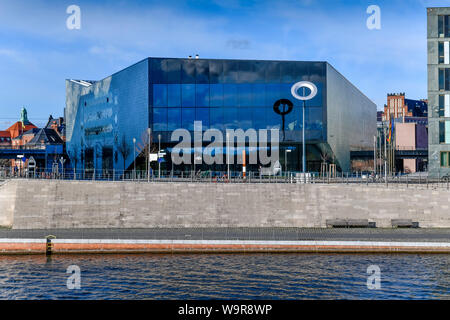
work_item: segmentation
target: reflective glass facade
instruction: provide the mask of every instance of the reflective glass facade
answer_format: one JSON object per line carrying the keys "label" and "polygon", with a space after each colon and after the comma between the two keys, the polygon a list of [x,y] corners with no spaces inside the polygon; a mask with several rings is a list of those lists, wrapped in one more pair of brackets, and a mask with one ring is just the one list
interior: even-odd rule
{"label": "reflective glass facade", "polygon": [[151,113],[150,122],[156,134],[161,134],[164,142],[169,142],[171,132],[178,128],[193,130],[194,121],[202,121],[204,131],[211,128],[224,131],[228,129],[279,129],[283,131],[283,117],[274,111],[274,103],[281,99],[289,99],[294,105],[293,111],[286,115],[284,121],[285,141],[301,142],[302,118],[301,101],[294,99],[291,94],[291,88],[294,83],[304,80],[314,81],[320,93],[312,100],[307,102],[306,123],[306,135],[308,140],[322,141],[326,135],[326,102],[325,91],[326,63],[296,62],[256,61],[177,59],[151,59],[149,73]]}
{"label": "reflective glass facade", "polygon": [[[371,146],[371,129],[375,133],[376,106],[356,88],[326,62],[231,60],[201,59],[148,58],[103,80],[90,82],[74,80],[67,80],[66,116],[68,125],[68,149],[80,154],[79,166],[101,169],[105,167],[117,169],[130,168],[135,158],[131,152],[124,159],[121,146],[125,140],[129,145],[133,138],[138,139],[151,127],[153,143],[161,136],[161,148],[168,152],[162,169],[172,170],[170,151],[179,141],[171,141],[171,135],[174,130],[181,128],[194,132],[194,121],[202,121],[202,130],[217,129],[224,133],[228,129],[280,129],[280,143],[279,156],[282,167],[290,171],[300,171],[302,167],[302,102],[294,98],[291,93],[292,86],[299,81],[311,81],[318,87],[318,94],[306,103],[305,127],[307,166],[308,171],[319,171],[322,161],[334,161],[340,170],[348,170],[350,161],[350,148],[362,149]],[[288,99],[294,106],[291,111],[282,116],[284,110],[274,109],[275,103],[282,99]],[[224,170],[226,165],[216,165],[212,168],[199,164],[202,169]],[[258,171],[259,164],[248,166],[248,171]],[[175,167],[174,170],[191,170],[188,165]],[[108,132],[97,129],[100,124],[107,126]],[[103,122],[99,123],[99,115],[105,115]],[[237,165],[232,170],[242,170]],[[307,89],[302,95],[310,94]],[[102,159],[104,153],[108,159]]]}

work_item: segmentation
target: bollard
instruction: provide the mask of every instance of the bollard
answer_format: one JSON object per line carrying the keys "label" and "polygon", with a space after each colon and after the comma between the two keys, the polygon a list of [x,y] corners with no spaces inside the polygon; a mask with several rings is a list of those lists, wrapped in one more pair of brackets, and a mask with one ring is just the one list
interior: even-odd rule
{"label": "bollard", "polygon": [[45,252],[47,256],[51,255],[52,253],[53,248],[53,244],[52,244],[51,240],[56,238],[57,237],[53,235],[50,235],[46,236],[46,250]]}

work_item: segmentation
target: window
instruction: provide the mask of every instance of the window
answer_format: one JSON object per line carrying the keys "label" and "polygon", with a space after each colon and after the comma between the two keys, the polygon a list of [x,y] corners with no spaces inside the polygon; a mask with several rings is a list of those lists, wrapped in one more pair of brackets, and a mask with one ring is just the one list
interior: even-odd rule
{"label": "window", "polygon": [[274,103],[281,98],[280,93],[280,84],[267,84],[266,87],[266,101],[265,106],[269,107],[273,107]]}
{"label": "window", "polygon": [[222,107],[223,105],[223,85],[221,84],[211,84],[210,87],[210,103],[211,107]]}
{"label": "window", "polygon": [[443,121],[439,122],[439,143],[444,144],[450,144],[450,121]]}
{"label": "window", "polygon": [[266,115],[266,109],[271,109],[269,108],[258,107],[253,109],[252,119],[253,125],[255,130],[264,129],[266,129],[266,122],[267,124]]}
{"label": "window", "polygon": [[163,84],[157,84],[153,85],[153,106],[156,107],[166,107],[167,105],[167,85]]}
{"label": "window", "polygon": [[208,60],[196,60],[196,83],[198,84],[200,83],[205,84],[209,83],[209,64]]}
{"label": "window", "polygon": [[183,84],[182,87],[182,106],[185,107],[195,107],[195,85],[193,84]]}
{"label": "window", "polygon": [[224,108],[224,123],[225,129],[236,129],[238,128],[237,123],[237,108],[229,107],[231,108]]}
{"label": "window", "polygon": [[154,124],[153,130],[156,131],[167,131],[167,108],[154,108],[153,111],[153,126]]}
{"label": "window", "polygon": [[195,83],[196,81],[196,67],[195,62],[192,58],[191,60],[183,60],[182,63],[182,68],[181,73],[182,83]]}
{"label": "window", "polygon": [[253,109],[248,107],[240,107],[238,110],[238,114],[237,127],[244,130],[244,131],[254,127],[252,121],[252,114]]}
{"label": "window", "polygon": [[439,42],[438,45],[438,63],[443,64],[445,60],[444,49],[444,44],[443,42]]}
{"label": "window", "polygon": [[181,108],[169,108],[168,111],[167,130],[169,131],[173,131],[179,128],[181,128]]}
{"label": "window", "polygon": [[233,84],[224,84],[224,106],[227,107],[234,107],[238,105],[237,96],[237,85]]}
{"label": "window", "polygon": [[202,123],[202,130],[205,130],[209,128],[209,108],[196,108],[195,111],[195,121],[201,121]]}
{"label": "window", "polygon": [[445,37],[450,37],[450,16],[446,15],[444,16],[440,15],[442,16],[438,16],[438,36],[442,38]]}
{"label": "window", "polygon": [[215,129],[222,130],[224,129],[223,125],[224,121],[223,114],[223,108],[211,108],[210,111],[210,126]]}
{"label": "window", "polygon": [[199,107],[209,107],[210,103],[210,98],[209,85],[207,84],[197,84],[196,87],[196,106]]}
{"label": "window", "polygon": [[249,84],[239,84],[238,87],[238,92],[239,106],[244,107],[248,107],[252,106],[252,86]]}
{"label": "window", "polygon": [[252,103],[254,107],[261,107],[265,106],[265,84],[253,84],[252,87],[252,97],[253,101]]}
{"label": "window", "polygon": [[271,107],[268,107],[264,108],[266,112],[265,117],[266,115],[265,121],[266,119],[265,129],[282,129],[281,125],[282,123],[282,119],[280,115],[274,112],[273,108]]}
{"label": "window", "polygon": [[181,105],[181,85],[177,84],[169,84],[168,87],[168,106],[171,107],[180,107]]}
{"label": "window", "polygon": [[445,111],[445,96],[443,95],[439,95],[439,117],[444,117]]}
{"label": "window", "polygon": [[194,130],[195,110],[195,108],[182,108],[182,127],[187,130],[192,131]]}
{"label": "window", "polygon": [[441,167],[450,167],[450,162],[449,160],[450,156],[450,152],[441,152],[440,157],[441,155],[440,159]]}
{"label": "window", "polygon": [[450,69],[448,68],[444,68],[446,69],[439,69],[439,90],[446,91],[450,91]]}

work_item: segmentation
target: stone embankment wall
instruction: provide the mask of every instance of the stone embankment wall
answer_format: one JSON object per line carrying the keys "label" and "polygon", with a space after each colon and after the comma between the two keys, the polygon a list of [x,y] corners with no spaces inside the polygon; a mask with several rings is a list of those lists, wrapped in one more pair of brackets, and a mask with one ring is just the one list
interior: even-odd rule
{"label": "stone embankment wall", "polygon": [[326,227],[326,221],[330,219],[367,219],[378,227],[391,227],[391,219],[408,219],[419,222],[420,227],[450,227],[450,191],[443,189],[414,189],[403,187],[387,188],[383,185],[314,184],[310,185],[294,184],[240,184],[206,183],[141,183],[125,182],[14,180],[0,186],[0,226],[12,226],[16,229],[65,228],[124,228],[185,227]]}
{"label": "stone embankment wall", "polygon": [[13,218],[15,209],[16,195],[16,191],[17,183],[12,181],[0,181],[0,227],[11,227],[13,223]]}

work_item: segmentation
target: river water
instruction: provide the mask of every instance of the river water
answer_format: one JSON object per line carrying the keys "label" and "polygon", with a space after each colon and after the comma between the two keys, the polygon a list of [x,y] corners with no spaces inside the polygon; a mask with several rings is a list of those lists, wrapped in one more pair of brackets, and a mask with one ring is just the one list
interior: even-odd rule
{"label": "river water", "polygon": [[[412,254],[387,255],[335,254],[294,254],[156,255],[56,255],[50,258],[43,256],[0,256],[0,299],[450,299],[450,255],[434,254],[430,255]],[[367,286],[367,268],[372,265],[378,266],[380,270],[380,290],[370,290]],[[77,265],[80,269],[80,289],[67,289],[67,279],[72,275],[65,272],[70,265]]]}

